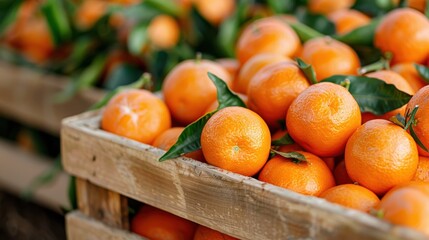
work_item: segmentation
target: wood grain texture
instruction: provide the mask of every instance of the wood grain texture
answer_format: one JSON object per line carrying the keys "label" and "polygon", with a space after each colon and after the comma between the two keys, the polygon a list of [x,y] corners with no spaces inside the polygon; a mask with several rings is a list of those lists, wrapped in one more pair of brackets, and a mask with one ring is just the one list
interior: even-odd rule
{"label": "wood grain texture", "polygon": [[99,187],[86,180],[79,178],[76,179],[78,209],[88,216],[98,220],[109,226],[127,230],[129,229],[127,198],[120,195],[119,193],[110,191],[104,188]]}
{"label": "wood grain texture", "polygon": [[130,232],[108,226],[103,223],[85,215],[79,211],[75,211],[70,213],[66,217],[66,222],[67,240],[96,240],[100,239],[107,240],[148,240]]}
{"label": "wood grain texture", "polygon": [[305,196],[247,177],[232,173],[191,159],[179,158],[160,163],[157,160],[165,151],[108,133],[99,129],[100,116],[98,112],[90,112],[64,120],[62,131],[62,143],[63,165],[68,172],[103,187],[137,200],[154,206],[203,225],[242,239],[389,239],[427,239],[414,231],[387,223],[366,214],[329,203],[323,199]]}
{"label": "wood grain texture", "polygon": [[52,134],[57,135],[59,134],[62,119],[85,111],[102,97],[104,93],[100,90],[94,89],[86,89],[67,102],[59,104],[53,101],[54,96],[64,89],[70,79],[65,77],[39,72],[28,68],[17,66],[0,61],[0,114],[11,118],[27,125],[42,129]]}
{"label": "wood grain texture", "polygon": [[[37,177],[49,170],[53,167],[54,161],[22,150],[16,146],[4,141],[0,141],[0,189],[9,191],[18,195],[28,188]],[[69,175],[63,172],[62,171],[52,183],[42,186],[35,191],[31,199],[39,203],[56,211],[61,212],[61,208],[69,208],[70,204],[68,200],[67,192],[69,180]]]}

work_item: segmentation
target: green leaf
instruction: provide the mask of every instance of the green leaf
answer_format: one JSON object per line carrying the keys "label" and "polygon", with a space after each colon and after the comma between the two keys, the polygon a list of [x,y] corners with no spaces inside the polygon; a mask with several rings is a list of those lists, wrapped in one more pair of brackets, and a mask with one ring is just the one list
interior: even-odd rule
{"label": "green leaf", "polygon": [[62,43],[70,39],[72,35],[72,31],[71,26],[67,17],[67,14],[62,1],[54,0],[48,0],[42,5],[41,10],[45,17],[49,27],[51,33],[55,43],[58,47]]}
{"label": "green leaf", "polygon": [[271,143],[272,146],[281,146],[294,144],[295,142],[290,136],[287,132],[285,135],[280,138],[276,140],[273,140]]}
{"label": "green leaf", "polygon": [[375,33],[375,29],[376,29],[381,20],[381,18],[376,18],[378,19],[373,19],[370,23],[364,26],[355,29],[343,35],[334,35],[333,38],[349,45],[372,46]]}
{"label": "green leaf", "polygon": [[406,123],[405,120],[405,118],[399,113],[394,116],[392,116],[389,120],[402,128],[404,128]]}
{"label": "green leaf", "polygon": [[177,17],[183,15],[183,11],[176,1],[166,0],[144,0],[143,4],[150,6],[166,14],[171,15]]}
{"label": "green leaf", "polygon": [[134,27],[134,28],[131,32],[129,37],[128,38],[128,48],[130,52],[131,53],[135,55],[141,55],[143,49],[146,45],[148,42],[147,28],[147,24],[141,24]]}
{"label": "green leaf", "polygon": [[127,63],[123,63],[116,66],[115,67],[107,77],[105,81],[104,80],[103,88],[107,90],[112,90],[117,88],[118,87],[132,83],[136,81],[141,77],[143,73],[142,69],[136,66]]}
{"label": "green leaf", "polygon": [[18,11],[20,7],[23,2],[23,0],[14,0],[16,1],[5,2],[9,5],[3,7],[4,3],[0,6],[2,7],[4,12],[0,13],[0,36],[4,35],[3,34],[7,29],[15,20],[17,16]]}
{"label": "green leaf", "polygon": [[[414,64],[414,66],[418,73],[421,78],[428,83],[429,83],[429,68],[423,65],[418,64]],[[428,5],[429,7],[429,4],[427,4]]]}
{"label": "green leaf", "polygon": [[312,66],[306,63],[302,60],[299,58],[296,59],[298,66],[303,72],[307,79],[311,84],[315,84],[319,82],[317,80],[316,78],[316,74]]}
{"label": "green leaf", "polygon": [[362,67],[358,69],[358,73],[359,75],[363,75],[368,73],[370,72],[382,70],[387,69],[387,70],[390,69],[390,61],[393,55],[389,52],[387,52],[380,58],[381,59],[377,61],[368,65]]}
{"label": "green leaf", "polygon": [[393,84],[388,84],[381,80],[362,76],[335,75],[320,82],[332,82],[340,85],[346,79],[350,81],[350,86],[349,91],[353,96],[359,105],[361,112],[369,112],[377,115],[381,115],[393,110],[399,108],[408,103],[411,98],[410,95],[397,89]]}
{"label": "green leaf", "polygon": [[267,0],[267,3],[269,7],[274,13],[279,14],[283,13],[290,12],[294,9],[296,2],[294,1],[287,1],[271,0]]}
{"label": "green leaf", "polygon": [[321,33],[327,35],[331,35],[335,34],[336,29],[334,23],[331,22],[326,16],[319,14],[314,14],[310,12],[305,8],[299,8],[296,12],[296,16],[300,22]]}
{"label": "green leaf", "polygon": [[356,0],[353,6],[351,8],[367,14],[371,16],[380,16],[393,9],[395,6],[392,0]]}
{"label": "green leaf", "polygon": [[292,159],[298,162],[308,162],[304,155],[298,152],[286,152],[288,153],[277,151],[272,149],[271,152],[274,152],[276,154],[289,159]]}
{"label": "green leaf", "polygon": [[215,75],[209,72],[208,76],[210,79],[215,85],[217,89],[217,97],[219,104],[218,110],[230,106],[235,106],[246,107],[246,106],[242,99],[235,94],[231,92],[231,91],[228,87],[224,81]]}
{"label": "green leaf", "polygon": [[425,146],[424,145],[418,137],[415,132],[413,128],[413,126],[412,126],[409,128],[410,134],[413,138],[417,144],[417,145],[421,147],[424,151],[429,152],[428,148]]}
{"label": "green leaf", "polygon": [[292,28],[297,34],[302,42],[305,42],[311,39],[324,36],[323,34],[304,24],[299,22],[292,22],[288,24],[292,27]]}

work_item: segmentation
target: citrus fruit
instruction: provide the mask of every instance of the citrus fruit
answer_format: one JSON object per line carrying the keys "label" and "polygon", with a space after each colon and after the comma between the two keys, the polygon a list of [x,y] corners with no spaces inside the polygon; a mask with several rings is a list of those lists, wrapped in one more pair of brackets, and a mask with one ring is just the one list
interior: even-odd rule
{"label": "citrus fruit", "polygon": [[419,156],[419,161],[416,173],[413,179],[413,181],[428,182],[429,184],[429,158],[427,157]]}
{"label": "citrus fruit", "polygon": [[419,90],[427,84],[420,76],[417,71],[414,65],[414,63],[402,63],[394,65],[391,69],[391,70],[399,74],[405,79],[406,79],[408,83],[411,87],[413,91],[413,94]]}
{"label": "citrus fruit", "polygon": [[199,225],[196,230],[193,240],[235,240],[238,238],[235,238],[217,231],[206,227],[205,226]]}
{"label": "citrus fruit", "polygon": [[168,15],[159,15],[154,18],[150,22],[147,30],[149,41],[155,46],[162,49],[166,49],[174,47],[178,43],[180,35],[180,28],[178,22],[172,17]]}
{"label": "citrus fruit", "polygon": [[369,24],[371,20],[369,17],[362,13],[356,10],[350,9],[343,9],[331,13],[328,15],[328,19],[332,21],[335,25],[336,29],[336,33],[341,35],[349,32],[359,27],[365,26],[365,25]]}
{"label": "citrus fruit", "polygon": [[234,0],[193,0],[193,3],[198,11],[203,17],[205,19],[213,25],[217,26],[233,13],[234,9],[235,9],[236,1]]}
{"label": "citrus fruit", "polygon": [[347,172],[344,159],[343,160],[339,162],[335,168],[333,173],[334,175],[335,181],[337,185],[346,184],[350,184],[354,183],[350,178]]}
{"label": "citrus fruit", "polygon": [[310,11],[314,13],[325,14],[327,14],[341,9],[345,9],[349,8],[354,4],[355,0],[309,0],[307,4]]}
{"label": "citrus fruit", "polygon": [[319,197],[326,199],[327,201],[342,205],[346,207],[351,208],[365,212],[368,212],[377,205],[380,201],[376,194],[372,192],[364,187],[358,185],[352,184],[342,184],[344,185],[339,185],[331,188],[322,193]]}

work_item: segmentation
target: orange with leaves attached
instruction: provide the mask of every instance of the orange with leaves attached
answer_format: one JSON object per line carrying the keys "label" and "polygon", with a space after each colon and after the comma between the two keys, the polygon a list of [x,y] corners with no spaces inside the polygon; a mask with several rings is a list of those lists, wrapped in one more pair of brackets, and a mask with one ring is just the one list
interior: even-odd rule
{"label": "orange with leaves attached", "polygon": [[250,110],[240,107],[228,107],[220,110],[211,117],[203,128],[201,136],[201,145],[204,156],[207,162],[212,165],[237,173],[247,176],[252,176],[258,172],[264,165],[267,160],[270,151],[271,143],[270,132],[266,124],[260,116]]}
{"label": "orange with leaves attached", "polygon": [[351,208],[365,212],[368,212],[377,205],[378,205],[380,201],[376,194],[364,187],[358,185],[352,184],[342,184],[344,185],[339,185],[331,188],[322,193],[320,197],[325,199],[331,202],[342,205],[346,207]]}

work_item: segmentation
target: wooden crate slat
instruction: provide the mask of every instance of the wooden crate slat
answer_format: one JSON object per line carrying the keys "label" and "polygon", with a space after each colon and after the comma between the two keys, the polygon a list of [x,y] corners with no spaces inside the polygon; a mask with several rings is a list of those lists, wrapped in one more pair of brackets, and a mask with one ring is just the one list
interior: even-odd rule
{"label": "wooden crate slat", "polygon": [[0,61],[0,114],[1,114],[28,125],[42,129],[52,134],[57,135],[59,134],[62,119],[85,111],[94,103],[98,101],[104,95],[103,91],[95,89],[86,89],[67,102],[59,104],[53,101],[54,96],[64,89],[70,79],[65,77],[40,72],[27,68],[17,66]]}
{"label": "wooden crate slat", "polygon": [[321,239],[426,239],[422,235],[409,229],[389,224],[363,213],[331,204],[322,199],[304,196],[254,179],[236,174],[186,158],[180,158],[160,163],[156,160],[165,152],[156,148],[114,135],[99,129],[100,116],[98,112],[90,112],[64,120],[62,131],[62,151],[64,168],[70,173],[98,185],[209,227],[243,239],[283,239],[287,237]]}
{"label": "wooden crate slat", "polygon": [[67,237],[68,240],[93,240],[97,239],[120,240],[148,240],[145,238],[143,238],[135,234],[119,229],[113,228],[85,215],[78,211],[74,211],[66,215]]}

